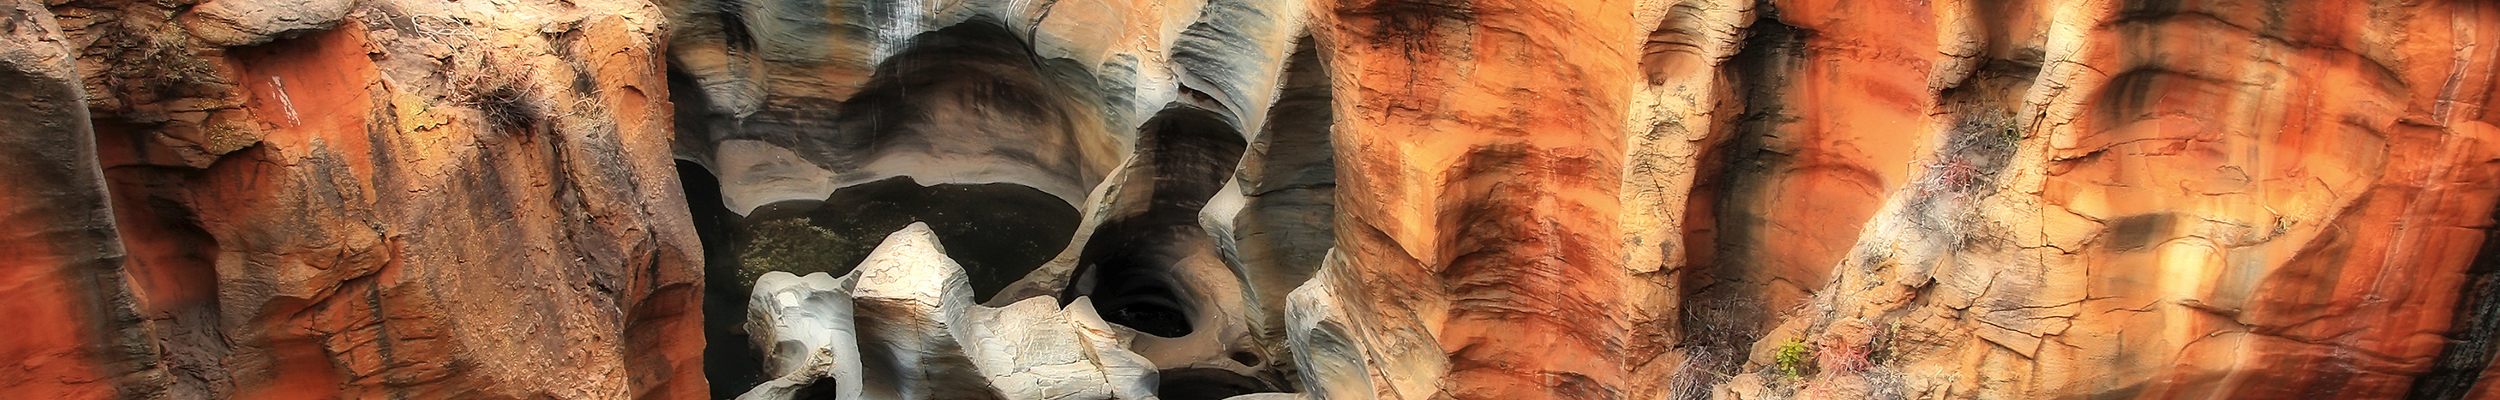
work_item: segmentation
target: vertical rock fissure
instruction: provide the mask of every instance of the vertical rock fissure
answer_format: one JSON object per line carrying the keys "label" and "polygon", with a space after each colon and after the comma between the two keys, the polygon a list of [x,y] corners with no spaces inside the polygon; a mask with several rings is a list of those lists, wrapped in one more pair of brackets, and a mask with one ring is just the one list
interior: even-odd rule
{"label": "vertical rock fissure", "polygon": [[[215,257],[219,253],[217,241],[201,227],[190,209],[180,203],[178,186],[191,174],[180,168],[134,165],[107,167],[105,177],[111,187],[115,218],[130,258],[126,268],[132,285],[141,290],[140,307],[149,313],[149,325],[163,344],[161,352],[165,368],[172,378],[166,393],[181,398],[226,398],[232,395],[234,381],[222,361],[230,354],[232,339],[221,330]],[[105,143],[99,151],[129,151],[125,147]],[[116,143],[121,141],[106,139],[99,142]]]}
{"label": "vertical rock fissure", "polygon": [[718,289],[737,286],[738,264],[736,252],[730,251],[736,220],[722,200],[718,180],[707,168],[690,161],[676,161],[676,171],[683,188],[695,231],[703,248],[704,278],[710,288],[703,293],[702,310],[704,317],[704,372],[709,381],[711,398],[734,398],[765,380],[761,353],[747,345],[749,340],[742,326],[747,312],[747,293]]}
{"label": "vertical rock fissure", "polygon": [[1326,72],[1309,37],[1300,38],[1284,69],[1283,87],[1269,113],[1263,133],[1251,144],[1238,174],[1246,202],[1233,219],[1234,232],[1226,257],[1245,286],[1254,313],[1260,316],[1252,320],[1263,355],[1243,351],[1231,357],[1249,366],[1266,366],[1271,380],[1285,383],[1287,392],[1299,386],[1291,348],[1286,344],[1285,319],[1287,294],[1311,279],[1334,242],[1335,182],[1334,150],[1329,135],[1334,122],[1333,100]]}
{"label": "vertical rock fissure", "polygon": [[1744,110],[1731,121],[1720,123],[1729,131],[1712,134],[1699,159],[1699,177],[1689,198],[1697,203],[1688,207],[1685,244],[1691,249],[1688,266],[1677,278],[1682,292],[1681,345],[1687,355],[1686,367],[1679,367],[1669,386],[1674,393],[1700,396],[1745,364],[1750,345],[1761,336],[1771,316],[1763,291],[1768,277],[1752,254],[1763,221],[1741,209],[1745,203],[1762,201],[1776,172],[1791,163],[1790,155],[1767,149],[1764,143],[1784,125],[1795,122],[1794,112],[1782,97],[1790,85],[1790,76],[1804,59],[1804,32],[1779,21],[1777,9],[1765,3],[1758,12],[1741,49],[1730,60],[1726,69],[1736,87],[1745,88],[1736,94]]}
{"label": "vertical rock fissure", "polygon": [[1683,341],[1699,370],[1682,370],[1678,384],[1708,387],[1745,363],[1745,351],[1763,332],[1768,309],[1759,286],[1764,274],[1747,259],[1761,221],[1738,211],[1738,206],[1764,196],[1772,173],[1791,162],[1788,156],[1768,150],[1762,141],[1796,119],[1783,97],[1791,75],[1805,57],[1805,32],[1780,21],[1780,12],[1771,5],[1762,5],[1743,47],[1727,65],[1736,83],[1746,90],[1739,94],[1746,112],[1728,124],[1729,135],[1712,135],[1726,140],[1702,151],[1700,178],[1693,188],[1693,199],[1706,204],[1691,206],[1685,243],[1694,252],[1678,283],[1683,289]]}

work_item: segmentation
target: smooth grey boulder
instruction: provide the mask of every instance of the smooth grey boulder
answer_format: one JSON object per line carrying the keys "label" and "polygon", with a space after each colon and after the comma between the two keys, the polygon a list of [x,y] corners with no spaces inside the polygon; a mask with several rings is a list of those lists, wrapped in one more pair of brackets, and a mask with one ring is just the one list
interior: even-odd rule
{"label": "smooth grey boulder", "polygon": [[766,351],[767,370],[779,376],[738,397],[743,400],[791,399],[805,392],[828,392],[811,386],[829,384],[836,399],[933,399],[978,398],[1073,400],[1151,399],[1158,370],[1144,357],[1128,351],[1135,333],[1112,326],[1096,314],[1089,299],[1080,298],[1063,307],[1048,297],[1033,297],[997,309],[974,304],[964,270],[946,254],[932,231],[924,223],[915,223],[890,235],[859,267],[839,279],[819,272],[802,277],[783,272],[766,273],[754,285],[747,330]]}
{"label": "smooth grey boulder", "polygon": [[751,391],[740,399],[790,398],[801,388],[822,378],[832,378],[839,398],[859,398],[862,382],[860,360],[854,327],[853,302],[848,294],[856,283],[856,274],[835,278],[821,272],[802,276],[776,271],[762,275],[754,286],[746,329],[757,347],[765,350],[768,374],[778,377]]}

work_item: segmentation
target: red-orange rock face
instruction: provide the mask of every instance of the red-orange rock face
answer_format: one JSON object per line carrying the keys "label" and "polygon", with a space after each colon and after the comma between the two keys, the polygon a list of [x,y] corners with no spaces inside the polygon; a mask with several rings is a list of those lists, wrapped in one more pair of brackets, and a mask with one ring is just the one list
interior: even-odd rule
{"label": "red-orange rock face", "polygon": [[1609,217],[1619,211],[1615,192],[1621,169],[1624,89],[1615,84],[1633,77],[1627,47],[1603,45],[1629,29],[1617,10],[1602,3],[1349,1],[1316,5],[1336,80],[1340,169],[1338,251],[1349,271],[1340,277],[1371,301],[1346,303],[1355,312],[1417,324],[1388,328],[1395,347],[1446,348],[1446,370],[1390,379],[1418,381],[1460,398],[1611,398],[1625,395],[1628,326],[1611,312],[1626,306],[1619,289],[1628,282]]}
{"label": "red-orange rock face", "polygon": [[[362,9],[329,26],[241,47],[161,49],[156,63],[187,63],[180,75],[147,76],[145,66],[98,51],[129,30],[180,28],[123,16],[150,5],[77,3],[54,8],[81,19],[49,40],[12,43],[76,51],[81,40],[97,40],[79,61],[106,69],[84,98],[117,98],[114,111],[96,114],[90,131],[76,80],[32,81],[40,89],[17,101],[22,125],[58,126],[58,132],[25,132],[7,147],[29,151],[13,173],[47,178],[9,183],[14,203],[46,206],[11,210],[10,225],[45,234],[10,237],[11,300],[45,330],[6,341],[15,367],[0,375],[7,398],[691,398],[706,390],[700,371],[698,249],[668,160],[670,129],[654,14],[576,13],[554,26],[480,12],[403,13],[411,4]],[[151,84],[176,88],[136,94],[122,90]]]}
{"label": "red-orange rock face", "polygon": [[[1530,13],[1479,3],[1361,2],[1323,7],[1316,23],[1335,35],[1340,99],[1355,99],[1338,127],[1344,161],[1365,168],[1341,176],[1345,220],[1375,231],[1340,230],[1344,268],[1333,290],[1368,299],[1351,318],[1391,349],[1436,339],[1444,354],[1416,355],[1423,368],[1381,362],[1381,393],[1412,399],[1438,392],[1465,398],[1677,395],[1863,397],[2393,398],[2463,396],[2483,363],[2478,320],[2457,321],[2468,281],[2495,195],[2485,119],[2490,53],[2460,50],[2497,16],[2475,4],[2304,3],[2263,6],[2232,3],[1866,2],[1692,3],[1664,5],[1604,4],[1536,5]],[[1526,161],[1503,164],[1542,172],[1584,167],[1534,162],[1539,157],[1596,159],[1599,171],[1623,171],[1621,188],[1475,168],[1435,172],[1511,142],[1552,143],[1586,132],[1599,139],[1572,146],[1515,146]],[[1594,32],[1568,47],[1616,56],[1625,14],[1656,24],[1638,58],[1591,59],[1526,50],[1480,51],[1516,37]],[[1637,82],[1629,100],[1606,94],[1622,83],[1505,92],[1517,74],[1447,78],[1507,68],[1535,69],[1535,78],[1572,79],[1574,71],[1636,68],[1643,79],[1601,75],[1596,81]],[[1632,128],[1545,129],[1525,140],[1503,137],[1517,125],[1627,116]],[[1448,207],[1500,182],[1535,188],[1485,197],[1550,207]],[[1618,216],[1506,229],[1487,221],[1549,214]],[[1467,119],[1467,104],[1545,104],[1494,118]],[[1385,27],[1399,27],[1396,47],[1362,42]],[[1419,371],[1451,380],[1406,386],[1398,375]],[[1537,286],[1546,271],[1569,271],[1569,284]],[[1471,261],[1505,259],[1488,280]],[[1485,308],[1535,317],[1471,319]],[[1620,254],[1630,265],[1587,259],[1586,254]],[[1539,268],[1537,260],[1564,260],[1577,269]],[[1606,351],[1575,353],[1582,343],[1606,343]],[[1621,200],[1568,202],[1581,193]],[[1491,252],[1468,244],[1508,241]],[[1464,183],[1488,172],[1491,186]]]}
{"label": "red-orange rock face", "polygon": [[[2488,102],[2490,54],[2457,50],[2499,16],[2470,3],[2387,4],[2319,2],[2264,6],[2221,2],[2048,4],[2016,2],[1826,13],[1842,6],[1779,3],[1778,20],[1802,30],[1805,66],[1788,81],[1825,81],[1812,65],[1868,63],[1828,81],[1857,93],[1816,103],[1824,109],[1908,104],[1909,111],[1880,121],[1923,121],[1893,128],[1847,118],[1800,115],[1797,124],[1837,131],[1876,127],[1908,145],[1874,152],[1872,170],[1908,172],[1868,181],[1887,191],[1855,237],[1828,273],[1780,276],[1826,283],[1751,350],[1751,368],[1773,368],[1788,340],[1827,347],[1808,354],[1872,358],[1844,370],[1785,377],[1775,370],[1740,376],[1727,387],[1733,395],[1788,391],[1827,397],[1858,390],[1982,396],[2172,398],[2459,398],[2472,384],[2452,369],[2484,328],[2454,323],[2466,279],[2493,205],[2490,128],[2478,109]],[[1855,28],[1872,19],[1888,30],[1943,33],[1938,40],[1902,42]],[[1859,61],[1813,61],[1830,55]]]}
{"label": "red-orange rock face", "polygon": [[886,1],[69,0],[10,3],[0,20],[0,301],[0,398],[788,398],[825,395],[943,398],[1718,399],[1821,398],[2500,399],[2500,242],[2491,241],[2500,192],[2500,117],[2487,113],[2500,86],[2500,7],[2477,1],[1747,0]]}
{"label": "red-orange rock face", "polygon": [[[13,89],[0,96],[0,122],[10,127],[0,137],[0,168],[10,172],[0,183],[0,243],[0,298],[8,299],[0,309],[11,321],[7,340],[0,340],[0,359],[9,361],[0,371],[0,385],[13,398],[110,398],[118,385],[162,380],[163,376],[134,373],[154,366],[153,354],[142,350],[146,331],[130,323],[141,316],[130,303],[129,279],[120,274],[125,254],[115,232],[103,180],[96,163],[92,134],[70,51],[57,24],[47,15],[33,15],[0,28],[0,85]],[[12,2],[10,8],[36,7],[31,2]]]}

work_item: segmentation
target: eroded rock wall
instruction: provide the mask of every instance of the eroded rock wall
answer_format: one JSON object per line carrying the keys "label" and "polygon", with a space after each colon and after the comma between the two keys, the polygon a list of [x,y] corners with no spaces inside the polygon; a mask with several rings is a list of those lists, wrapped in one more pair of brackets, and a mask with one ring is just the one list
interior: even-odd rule
{"label": "eroded rock wall", "polygon": [[[14,319],[11,337],[0,341],[0,356],[13,364],[0,374],[0,386],[13,396],[53,398],[107,398],[120,391],[161,392],[168,378],[154,356],[152,331],[145,328],[124,263],[128,256],[116,232],[103,172],[98,163],[84,87],[78,82],[73,47],[51,14],[21,13],[0,21],[0,87],[11,88],[0,100],[0,122],[11,127],[0,134],[0,170],[8,176],[0,184],[0,236],[0,297],[11,298],[1,310]],[[29,0],[9,3],[13,10],[41,9]]]}
{"label": "eroded rock wall", "polygon": [[1612,216],[1621,212],[1618,191],[1624,154],[1622,123],[1634,74],[1627,4],[1590,3],[1346,1],[1315,5],[1326,51],[1332,54],[1341,153],[1337,241],[1336,297],[1349,300],[1341,308],[1370,321],[1373,357],[1392,361],[1377,370],[1386,376],[1385,398],[1622,397],[1632,389],[1626,366],[1642,356],[1628,350],[1633,322],[1617,315],[1628,305],[1623,287],[1634,279],[1625,268]]}
{"label": "eroded rock wall", "polygon": [[[1613,5],[1470,2],[1357,2],[1315,8],[1322,43],[1333,42],[1337,79],[1340,105],[1341,216],[1340,237],[1315,303],[1298,344],[1341,359],[1305,363],[1358,366],[1332,380],[1381,397],[2058,398],[2460,398],[2481,385],[2415,382],[2439,360],[2446,375],[2471,374],[2477,325],[2452,327],[2451,318],[2476,315],[2462,287],[2491,212],[2487,123],[2466,104],[2487,104],[2490,51],[2468,50],[2494,18],[2483,4],[2332,2],[1761,2],[1687,1]],[[1568,90],[1500,90],[1526,74],[1503,74],[1501,57],[1525,53],[1541,78],[1593,75],[1631,90],[1585,83]],[[1621,187],[1583,188],[1537,174],[1593,169]],[[1625,47],[1585,59],[1536,47],[1540,40]],[[1523,161],[1447,170],[1509,142]],[[1465,208],[1470,178],[1514,191]],[[1467,108],[1541,103],[1564,101],[1468,121]],[[1625,127],[1545,127],[1588,116],[1629,119]],[[1617,36],[1623,13],[1648,30],[1637,42]],[[1470,268],[1480,258],[1525,252],[1497,268]],[[1585,133],[1595,145],[1537,147]],[[1537,157],[1597,160],[1583,165],[1540,165]],[[1366,130],[1430,132],[1401,141]],[[1573,220],[1583,213],[1608,214],[1612,224]],[[1540,127],[1533,135],[1502,136],[1520,125]],[[1570,277],[1540,288],[1539,273]],[[1537,205],[1488,213],[1513,200]]]}
{"label": "eroded rock wall", "polygon": [[1628,398],[2486,398],[2495,392],[2491,219],[2500,195],[2492,99],[2500,8],[2476,1],[1708,0],[915,1],[61,0],[12,3],[0,20],[0,225],[0,291],[28,327],[1,341],[0,396],[54,398],[692,398],[696,397],[1617,399]]}
{"label": "eroded rock wall", "polygon": [[6,85],[28,111],[13,114],[11,148],[26,151],[6,173],[43,178],[11,182],[12,221],[27,218],[11,246],[30,249],[7,263],[25,293],[10,302],[62,320],[31,323],[49,332],[7,342],[28,347],[34,368],[5,371],[7,398],[690,398],[704,393],[698,338],[700,257],[669,158],[671,129],[659,11],[643,2],[466,3],[369,1],[310,4],[241,1],[140,3],[100,1],[12,5],[13,69],[26,77]]}
{"label": "eroded rock wall", "polygon": [[[1760,249],[1783,242],[1729,235],[1734,228],[1850,238],[1846,247],[1823,245],[1771,257],[1819,257],[1826,269],[1745,268],[1748,273],[1801,286],[1810,300],[1761,294],[1776,326],[1754,341],[1724,396],[1888,397],[2403,398],[2451,342],[2453,314],[2492,202],[2487,118],[2458,105],[2488,103],[2491,52],[2465,49],[2495,19],[2484,4],[2454,3],[1942,2],[1923,7],[1778,1],[1756,9],[1755,41],[1771,32],[1795,45],[1760,57],[1775,68],[1734,72],[1783,80],[1789,89],[1744,97],[1746,111],[1780,126],[1767,132],[1736,128],[1724,149],[1768,154],[1720,154],[1726,158],[1796,162],[1825,154],[1865,154],[1758,172],[1721,174],[1726,189],[1810,179],[1817,164],[1863,170],[1849,187],[1871,188],[1865,207],[1805,214],[1865,216],[1819,224],[1785,223],[1761,213],[1738,192],[1722,192],[1704,213],[1716,218],[1718,249]],[[1688,288],[1685,307],[1711,299],[1708,288]],[[1757,196],[1773,205],[1831,197]],[[1723,258],[1689,258],[1691,268],[1724,267]]]}

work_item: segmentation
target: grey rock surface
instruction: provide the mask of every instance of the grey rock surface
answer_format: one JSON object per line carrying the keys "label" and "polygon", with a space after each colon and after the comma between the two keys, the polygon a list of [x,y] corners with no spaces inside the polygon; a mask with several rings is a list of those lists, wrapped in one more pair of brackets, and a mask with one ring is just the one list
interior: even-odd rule
{"label": "grey rock surface", "polygon": [[181,18],[184,27],[201,40],[223,46],[246,46],[266,43],[283,36],[302,32],[324,30],[339,23],[356,5],[356,0],[218,0],[197,5]]}
{"label": "grey rock surface", "polygon": [[741,400],[792,399],[828,384],[837,399],[934,399],[983,398],[1072,400],[1154,398],[1155,365],[1127,349],[1135,334],[1102,321],[1085,298],[1062,307],[1047,297],[1033,297],[998,309],[974,304],[963,269],[948,257],[927,225],[916,223],[889,236],[861,266],[839,279],[820,272],[803,277],[781,272],[766,273],[756,284],[749,315],[748,331],[765,350],[770,372],[779,376],[747,392]]}

